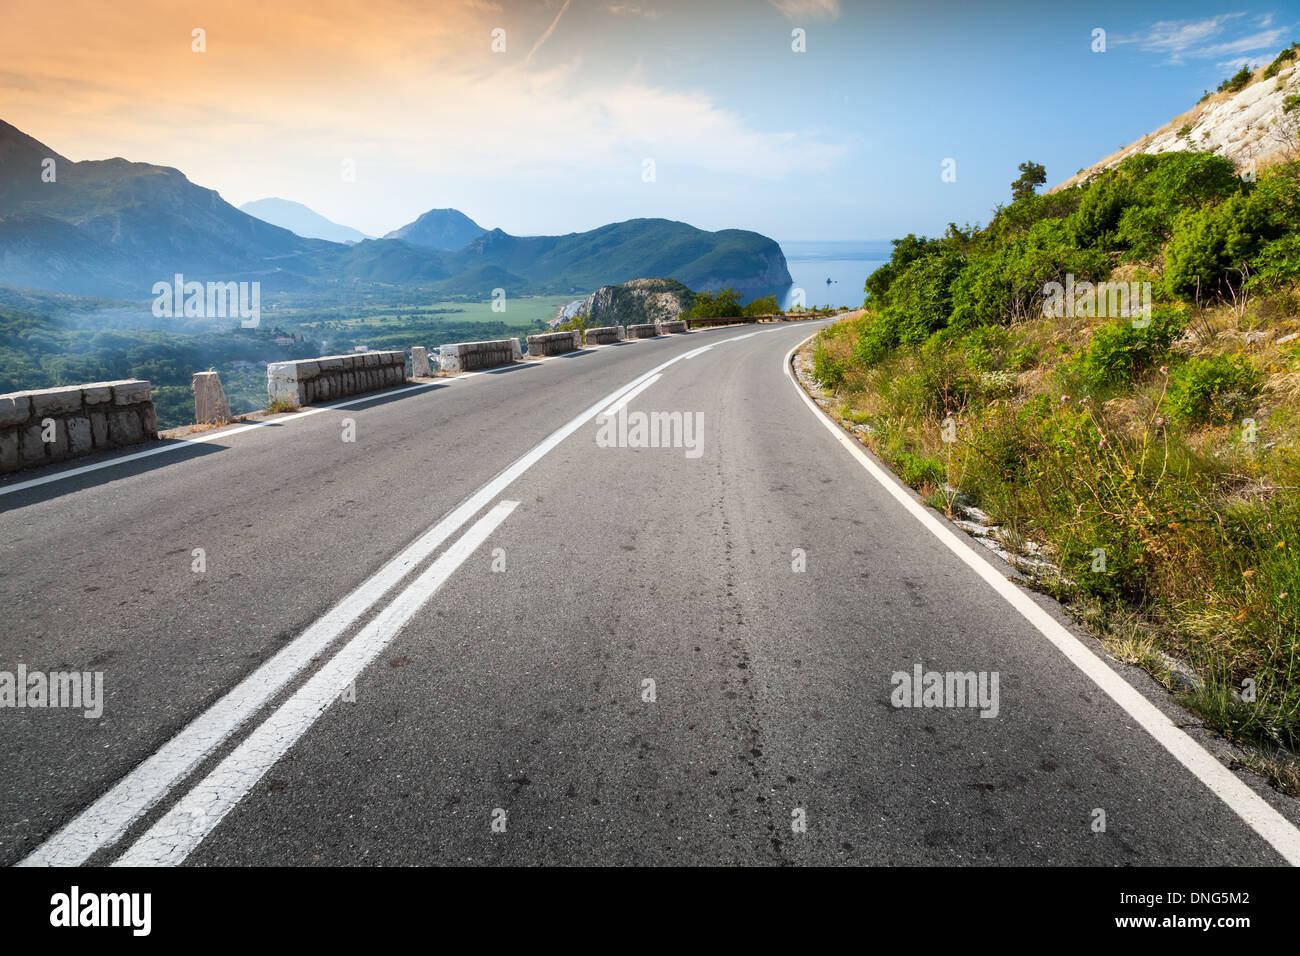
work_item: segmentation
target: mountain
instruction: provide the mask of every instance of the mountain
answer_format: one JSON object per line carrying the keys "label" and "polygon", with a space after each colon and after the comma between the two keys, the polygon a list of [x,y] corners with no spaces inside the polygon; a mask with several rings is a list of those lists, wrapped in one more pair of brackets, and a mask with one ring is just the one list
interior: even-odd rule
{"label": "mountain", "polygon": [[[264,293],[327,288],[345,282],[417,287],[449,295],[484,296],[501,287],[513,294],[583,291],[621,283],[649,274],[671,278],[698,290],[732,286],[743,293],[767,293],[790,285],[790,275],[778,244],[762,235],[739,230],[703,231],[685,223],[643,218],[561,236],[514,237],[498,229],[486,232],[456,210],[433,210],[386,238],[346,244],[302,236],[233,207],[212,190],[194,184],[176,169],[120,159],[74,162],[0,120],[0,284],[141,301],[151,299],[154,284],[182,272],[187,281],[260,281]],[[53,160],[54,182],[41,179],[47,160]]]}
{"label": "mountain", "polygon": [[[300,284],[304,277],[287,269],[292,264],[306,276],[316,271],[309,256],[328,249],[330,244],[304,238],[239,211],[212,190],[195,185],[176,169],[120,159],[72,162],[7,123],[0,123],[0,281],[68,292],[116,295],[137,300],[150,297],[152,284],[181,272],[194,279],[277,279],[282,287]],[[42,181],[44,159],[53,158],[54,182]]]}
{"label": "mountain", "polygon": [[560,292],[620,284],[648,274],[675,279],[693,289],[708,290],[731,286],[743,293],[769,292],[789,286],[791,279],[783,253],[776,241],[753,232],[732,229],[710,232],[679,222],[661,219],[634,219],[597,228],[588,232],[556,236],[515,237],[496,229],[473,240],[466,248],[447,257],[446,262],[451,272],[465,271],[477,264],[495,264],[527,280],[535,292]]}
{"label": "mountain", "polygon": [[333,222],[301,203],[277,198],[266,198],[246,203],[238,207],[241,211],[274,225],[287,229],[301,237],[327,240],[335,242],[350,243],[360,242],[370,238],[358,230]]}
{"label": "mountain", "polygon": [[431,210],[418,217],[415,221],[385,235],[384,239],[398,239],[430,249],[454,251],[464,248],[470,241],[483,234],[486,230],[457,210],[448,208]]}
{"label": "mountain", "polygon": [[563,318],[585,316],[589,323],[598,326],[638,324],[678,320],[693,304],[696,295],[687,287],[674,279],[656,278],[639,278],[622,284],[602,287],[584,300],[565,308]]}
{"label": "mountain", "polygon": [[1102,171],[1115,167],[1128,156],[1193,150],[1212,153],[1231,160],[1243,171],[1252,164],[1259,170],[1284,159],[1294,158],[1300,111],[1287,110],[1287,100],[1300,92],[1300,69],[1296,69],[1300,51],[1293,47],[1283,51],[1270,65],[1253,72],[1243,71],[1201,100],[1194,108],[1095,164],[1084,169],[1054,189],[1062,189],[1093,178]]}

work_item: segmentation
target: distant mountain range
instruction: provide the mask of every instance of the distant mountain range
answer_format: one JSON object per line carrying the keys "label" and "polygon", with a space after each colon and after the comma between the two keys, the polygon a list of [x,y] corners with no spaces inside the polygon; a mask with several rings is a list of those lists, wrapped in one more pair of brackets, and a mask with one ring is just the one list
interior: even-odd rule
{"label": "distant mountain range", "polygon": [[351,243],[363,241],[370,237],[353,228],[335,223],[303,204],[278,198],[265,198],[240,205],[239,210],[264,221],[289,230],[300,237],[322,239],[336,242]]}
{"label": "distant mountain range", "polygon": [[[775,240],[743,230],[704,231],[680,222],[657,219],[631,220],[564,236],[515,237],[497,229],[486,231],[455,209],[433,210],[385,238],[348,244],[303,236],[233,207],[212,190],[195,185],[176,169],[117,159],[74,162],[0,120],[0,284],[146,301],[155,282],[170,281],[177,272],[194,281],[260,281],[265,292],[326,289],[341,284],[417,285],[436,293],[487,296],[497,287],[519,295],[592,290],[647,275],[671,277],[698,291],[730,285],[748,294],[778,290],[791,282],[785,259]],[[299,223],[324,218],[300,206]]]}

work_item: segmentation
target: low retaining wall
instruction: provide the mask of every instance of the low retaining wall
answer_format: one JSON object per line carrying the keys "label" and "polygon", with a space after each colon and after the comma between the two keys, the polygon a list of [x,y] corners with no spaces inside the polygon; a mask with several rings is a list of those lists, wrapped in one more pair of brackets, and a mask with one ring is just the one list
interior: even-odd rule
{"label": "low retaining wall", "polygon": [[653,337],[658,334],[658,329],[656,324],[652,323],[647,324],[627,325],[626,330],[627,338],[632,339],[637,339]]}
{"label": "low retaining wall", "polygon": [[510,364],[522,360],[522,351],[518,337],[508,339],[466,343],[444,344],[439,349],[439,362],[442,371],[448,373],[476,370]]}
{"label": "low retaining wall", "polygon": [[586,328],[584,335],[586,345],[607,344],[619,341],[625,338],[626,332],[623,326],[611,326],[607,327]]}
{"label": "low retaining wall", "polygon": [[725,318],[717,318],[695,319],[687,320],[687,324],[689,328],[694,328],[740,324],[753,324],[759,321],[759,317],[727,317]]}
{"label": "low retaining wall", "polygon": [[669,334],[686,332],[688,327],[686,321],[682,320],[670,321],[660,323],[659,328],[661,334]]}
{"label": "low retaining wall", "polygon": [[121,380],[11,393],[0,395],[0,474],[88,454],[94,451],[141,443],[157,438],[157,422],[149,382],[140,380]]}
{"label": "low retaining wall", "polygon": [[582,347],[582,331],[563,331],[565,332],[547,333],[527,336],[528,354],[541,356],[559,354],[577,350]]}
{"label": "low retaining wall", "polygon": [[268,394],[271,400],[284,399],[300,405],[383,389],[402,384],[406,381],[404,350],[359,353],[288,362],[274,363],[267,366]]}

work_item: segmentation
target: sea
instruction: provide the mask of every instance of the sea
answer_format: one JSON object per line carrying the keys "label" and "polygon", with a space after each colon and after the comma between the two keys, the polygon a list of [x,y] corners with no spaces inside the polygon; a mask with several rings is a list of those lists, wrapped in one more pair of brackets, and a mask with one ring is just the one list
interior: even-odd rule
{"label": "sea", "polygon": [[803,289],[805,306],[859,307],[863,304],[865,277],[889,260],[893,248],[889,240],[827,240],[823,241],[779,241],[793,281],[790,286],[777,292],[782,309],[789,309],[794,302],[797,290]]}

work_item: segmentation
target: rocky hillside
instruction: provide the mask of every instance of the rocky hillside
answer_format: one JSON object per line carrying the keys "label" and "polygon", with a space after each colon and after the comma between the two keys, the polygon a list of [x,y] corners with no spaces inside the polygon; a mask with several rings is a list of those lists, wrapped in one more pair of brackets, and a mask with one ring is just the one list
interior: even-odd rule
{"label": "rocky hillside", "polygon": [[1251,168],[1260,169],[1300,156],[1300,109],[1286,110],[1287,99],[1300,93],[1300,75],[1295,47],[1283,51],[1272,63],[1248,76],[1242,74],[1238,83],[1225,83],[1226,88],[1208,95],[1190,111],[1175,118],[1165,126],[1085,169],[1056,187],[1054,191],[1091,179],[1104,170],[1116,167],[1125,158],[1139,154],[1155,154],[1192,150],[1212,153],[1231,160],[1244,172]]}
{"label": "rocky hillside", "polygon": [[691,306],[696,296],[685,285],[672,279],[662,278],[640,278],[618,285],[604,286],[585,299],[565,307],[560,315],[563,321],[585,316],[588,325],[600,326],[637,324],[678,320]]}

